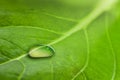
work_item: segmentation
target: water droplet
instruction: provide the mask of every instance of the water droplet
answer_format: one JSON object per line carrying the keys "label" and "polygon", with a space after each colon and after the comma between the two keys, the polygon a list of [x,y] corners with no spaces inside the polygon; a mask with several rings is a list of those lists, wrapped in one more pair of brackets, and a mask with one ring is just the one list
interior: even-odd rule
{"label": "water droplet", "polygon": [[33,48],[29,51],[29,56],[33,58],[43,58],[41,57],[45,58],[43,57],[49,57],[53,56],[55,52],[53,48],[50,46],[40,45],[38,46],[37,46]]}

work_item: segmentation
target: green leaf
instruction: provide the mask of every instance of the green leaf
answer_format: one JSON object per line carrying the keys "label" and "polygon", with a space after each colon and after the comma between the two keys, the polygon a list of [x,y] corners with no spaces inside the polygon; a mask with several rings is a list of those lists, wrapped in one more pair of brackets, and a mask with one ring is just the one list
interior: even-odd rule
{"label": "green leaf", "polygon": [[[119,61],[120,61],[119,57],[120,49],[119,51],[120,39],[119,31],[120,29],[120,9],[119,11],[120,5],[120,1],[114,0],[90,0],[88,3],[87,0],[72,0],[68,1],[68,0],[63,1],[59,0],[50,0],[52,1],[46,0],[16,0],[12,1],[6,0],[1,0],[0,3],[0,79],[7,80],[87,80],[85,79],[92,80],[119,80],[120,71]],[[55,53],[53,57],[47,58],[40,58],[36,59],[28,57],[29,50],[37,45],[45,45],[54,47]]]}

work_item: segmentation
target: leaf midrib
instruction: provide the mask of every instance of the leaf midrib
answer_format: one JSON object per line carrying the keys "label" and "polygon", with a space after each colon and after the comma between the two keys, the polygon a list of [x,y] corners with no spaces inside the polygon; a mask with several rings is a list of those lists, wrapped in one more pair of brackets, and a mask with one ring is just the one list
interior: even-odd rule
{"label": "leaf midrib", "polygon": [[105,0],[104,2],[104,0],[100,2],[102,4],[98,4],[96,8],[87,16],[78,22],[78,24],[75,24],[77,25],[70,30],[65,33],[66,34],[61,37],[57,39],[51,43],[47,44],[49,45],[52,45],[61,41],[73,34],[78,31],[79,31],[84,28],[88,28],[86,27],[91,23],[97,18],[105,11],[109,8],[114,4],[115,4],[116,0]]}

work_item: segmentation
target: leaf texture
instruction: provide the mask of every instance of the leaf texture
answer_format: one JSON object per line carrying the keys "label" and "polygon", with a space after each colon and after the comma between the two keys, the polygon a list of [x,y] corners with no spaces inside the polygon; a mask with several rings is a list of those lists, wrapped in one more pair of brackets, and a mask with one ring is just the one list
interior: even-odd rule
{"label": "leaf texture", "polygon": [[[49,0],[21,0],[10,1],[8,0],[1,0],[0,3],[0,79],[9,80],[120,80],[119,73],[120,68],[119,63],[119,51],[120,53],[119,47],[120,41],[119,43],[120,38],[119,33],[120,27],[119,29],[120,23],[119,24],[120,17],[120,12],[119,7],[120,1],[114,0],[97,0],[99,1],[91,0],[88,3],[87,0],[76,1],[72,2],[73,0],[68,1],[54,0],[49,1]],[[36,45],[42,45],[48,45],[52,46],[55,50],[55,55],[50,58],[31,59],[28,55],[28,51],[29,53],[30,48]]]}

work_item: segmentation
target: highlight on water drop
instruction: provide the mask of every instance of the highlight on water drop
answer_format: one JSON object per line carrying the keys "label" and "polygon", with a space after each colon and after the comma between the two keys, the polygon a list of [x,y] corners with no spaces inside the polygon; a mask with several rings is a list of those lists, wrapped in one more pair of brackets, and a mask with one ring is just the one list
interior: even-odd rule
{"label": "highlight on water drop", "polygon": [[38,45],[40,46],[37,46],[31,49],[28,54],[29,54],[30,57],[35,58],[39,58],[50,57],[54,55],[55,54],[55,50],[50,46],[42,45]]}

